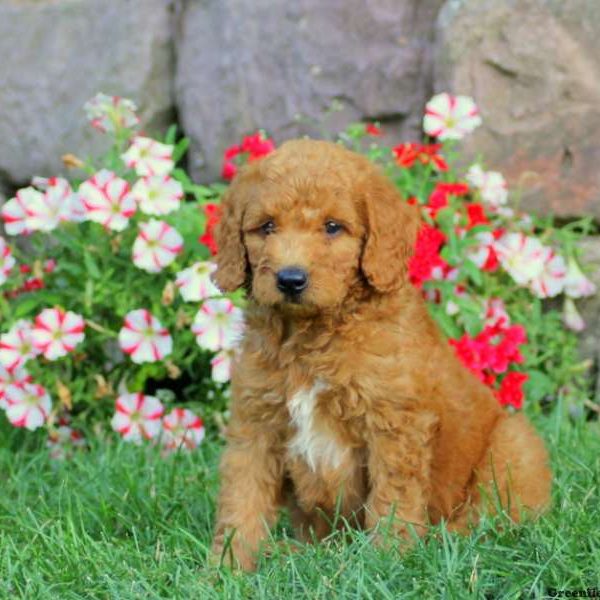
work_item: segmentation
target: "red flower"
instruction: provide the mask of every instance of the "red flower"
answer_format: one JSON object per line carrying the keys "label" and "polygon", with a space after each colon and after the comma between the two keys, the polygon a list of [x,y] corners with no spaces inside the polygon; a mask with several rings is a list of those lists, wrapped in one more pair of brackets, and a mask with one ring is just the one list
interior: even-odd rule
{"label": "red flower", "polygon": [[227,160],[233,158],[238,155],[241,151],[241,147],[238,145],[233,145],[225,150],[224,155],[224,159]]}
{"label": "red flower", "polygon": [[505,376],[500,385],[499,389],[495,390],[495,395],[502,406],[512,406],[517,409],[521,409],[523,405],[524,393],[522,388],[524,383],[528,380],[528,374],[516,371],[512,371]]}
{"label": "red flower", "polygon": [[203,206],[206,219],[205,233],[199,237],[199,242],[208,247],[213,256],[217,254],[217,249],[216,242],[214,238],[214,229],[220,218],[220,206],[218,205],[209,203]]}
{"label": "red flower", "polygon": [[382,135],[382,130],[376,125],[372,123],[367,123],[365,126],[365,133],[372,136],[378,136]]}
{"label": "red flower", "polygon": [[228,181],[232,180],[237,173],[238,168],[236,164],[230,161],[223,162],[221,176],[224,180]]}
{"label": "red flower", "polygon": [[450,183],[438,182],[430,195],[429,200],[427,205],[428,211],[432,219],[435,219],[438,211],[448,206],[448,200],[449,196],[464,196],[469,192],[469,188],[467,184],[461,183]]}
{"label": "red flower", "polygon": [[402,143],[392,149],[398,164],[403,167],[408,168],[412,167],[417,160],[423,164],[433,163],[436,168],[440,171],[448,171],[448,166],[444,159],[438,152],[441,148],[441,144],[433,144],[425,145],[417,143]]}
{"label": "red flower", "polygon": [[[525,329],[521,325],[505,326],[503,318],[497,323],[486,327],[476,337],[471,337],[466,334],[457,340],[449,340],[459,358],[467,368],[489,387],[493,386],[496,379],[496,374],[505,373],[509,368],[511,364],[521,364],[523,360],[519,347],[527,341]],[[504,379],[499,389],[494,391],[499,398],[506,399],[510,394],[515,393],[511,398],[517,398],[515,384],[518,378],[510,372]],[[502,404],[510,403],[519,408],[516,403],[501,400]],[[508,382],[503,384],[507,378]],[[502,385],[506,386],[504,391]],[[522,379],[523,374],[519,374]]]}
{"label": "red flower", "polygon": [[467,205],[468,224],[466,228],[470,229],[478,225],[485,224],[485,225],[490,224],[486,214],[483,206],[479,203],[471,203]]}
{"label": "red flower", "polygon": [[[224,161],[221,174],[222,178],[229,181],[237,174],[238,168],[238,164],[242,164],[246,161],[251,162],[267,155],[275,149],[275,145],[273,141],[263,136],[262,132],[260,132],[244,137],[241,144],[232,145],[224,151],[223,158]],[[235,157],[240,157],[241,162],[234,162]]]}
{"label": "red flower", "polygon": [[425,223],[419,232],[414,253],[409,262],[409,275],[411,283],[419,288],[432,277],[432,271],[437,267],[444,269],[448,266],[439,254],[440,249],[446,240],[445,235],[439,230]]}
{"label": "red flower", "polygon": [[409,168],[413,166],[418,156],[418,144],[408,143],[403,143],[391,149],[396,158],[397,163],[402,167]]}
{"label": "red flower", "polygon": [[252,135],[244,137],[241,146],[241,152],[245,152],[249,153],[248,160],[250,162],[267,155],[275,149],[275,145],[273,141],[268,138],[264,138],[262,132],[258,132]]}

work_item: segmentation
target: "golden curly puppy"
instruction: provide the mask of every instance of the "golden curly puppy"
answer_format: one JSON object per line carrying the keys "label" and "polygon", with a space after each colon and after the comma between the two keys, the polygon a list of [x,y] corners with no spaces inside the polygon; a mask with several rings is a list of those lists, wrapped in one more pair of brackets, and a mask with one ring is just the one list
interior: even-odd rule
{"label": "golden curly puppy", "polygon": [[231,420],[221,467],[222,480],[213,553],[219,557],[230,534],[234,564],[248,570],[254,567],[258,549],[276,520],[278,509],[287,503],[300,539],[326,536],[336,511],[356,526],[370,528],[388,516],[400,536],[407,537],[409,524],[422,534],[427,524],[446,519],[452,529],[465,529],[485,504],[501,505],[517,520],[522,508],[537,513],[548,504],[551,478],[544,445],[522,415],[507,416],[490,391],[461,364],[431,318],[420,295],[407,280],[407,263],[413,248],[419,224],[416,210],[403,201],[392,183],[367,159],[330,142],[296,139],[242,170],[223,199],[223,216],[216,233],[218,248],[216,282],[226,292],[243,287],[248,291],[247,328],[232,380]]}

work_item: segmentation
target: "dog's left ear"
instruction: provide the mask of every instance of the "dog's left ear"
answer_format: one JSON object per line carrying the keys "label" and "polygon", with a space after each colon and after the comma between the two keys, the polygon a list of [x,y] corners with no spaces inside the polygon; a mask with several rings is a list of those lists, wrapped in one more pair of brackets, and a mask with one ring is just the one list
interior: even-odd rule
{"label": "dog's left ear", "polygon": [[382,294],[398,290],[407,280],[409,258],[413,255],[420,223],[418,208],[410,205],[404,200],[391,182],[382,177],[370,181],[364,195],[367,223],[367,237],[362,255],[361,268],[369,284]]}

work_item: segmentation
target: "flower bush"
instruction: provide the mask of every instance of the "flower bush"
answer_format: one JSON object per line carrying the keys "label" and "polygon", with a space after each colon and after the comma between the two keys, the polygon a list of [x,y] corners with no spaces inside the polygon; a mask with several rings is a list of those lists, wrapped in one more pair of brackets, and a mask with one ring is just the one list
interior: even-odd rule
{"label": "flower bush", "polygon": [[[135,105],[129,100],[99,94],[85,106],[91,125],[112,138],[112,148],[96,161],[82,161],[70,154],[63,159],[76,175],[69,181],[61,177],[37,178],[1,208],[7,239],[0,237],[0,406],[14,427],[46,428],[51,456],[65,458],[84,445],[82,431],[98,433],[109,426],[127,441],[161,443],[165,452],[196,447],[205,437],[204,419],[211,425],[211,414],[225,411],[231,364],[243,326],[241,293],[224,297],[210,280],[216,265],[210,260],[217,250],[213,234],[219,215],[219,200],[227,184],[196,185],[178,165],[189,143],[172,128],[162,142],[140,134]],[[340,136],[340,142],[366,154],[386,171],[408,202],[418,207],[424,220],[409,267],[411,283],[420,290],[461,361],[492,390],[501,404],[518,411],[525,401],[538,410],[560,396],[575,405],[586,399],[585,367],[577,359],[575,331],[585,327],[574,300],[596,292],[579,262],[576,241],[592,227],[585,219],[557,228],[550,217],[534,217],[520,210],[518,196],[509,192],[503,176],[479,163],[460,167],[459,142],[482,122],[473,99],[440,93],[428,102],[422,124],[429,140],[401,143],[391,148],[376,143],[382,132],[377,124],[352,124]],[[224,150],[222,177],[228,182],[245,162],[261,159],[276,147],[262,131]]]}

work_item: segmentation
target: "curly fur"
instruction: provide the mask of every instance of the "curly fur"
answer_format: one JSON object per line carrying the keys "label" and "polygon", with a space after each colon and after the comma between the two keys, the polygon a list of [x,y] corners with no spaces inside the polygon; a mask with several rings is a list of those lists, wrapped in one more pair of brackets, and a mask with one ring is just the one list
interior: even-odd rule
{"label": "curly fur", "polygon": [[[231,416],[221,467],[221,483],[213,554],[220,557],[227,537],[232,534],[230,560],[246,570],[254,567],[257,554],[282,506],[288,505],[298,536],[305,541],[328,534],[335,511],[359,527],[373,528],[381,518],[393,516],[394,529],[405,539],[410,525],[421,535],[428,524],[445,519],[452,529],[463,530],[476,521],[481,510],[502,507],[517,521],[524,510],[536,514],[548,504],[551,478],[543,443],[522,415],[507,416],[488,389],[462,366],[430,317],[419,293],[407,281],[407,262],[414,245],[419,222],[416,210],[402,201],[392,183],[365,158],[327,141],[294,140],[242,171],[226,195],[218,235],[216,283],[227,292],[244,286],[248,292],[247,327],[239,359],[233,369]],[[286,300],[275,284],[276,271],[289,266],[301,267],[309,274],[309,285],[297,302]],[[327,234],[323,224],[332,219],[344,226],[336,235]],[[260,227],[267,220],[274,221],[275,231],[267,236]]]}

